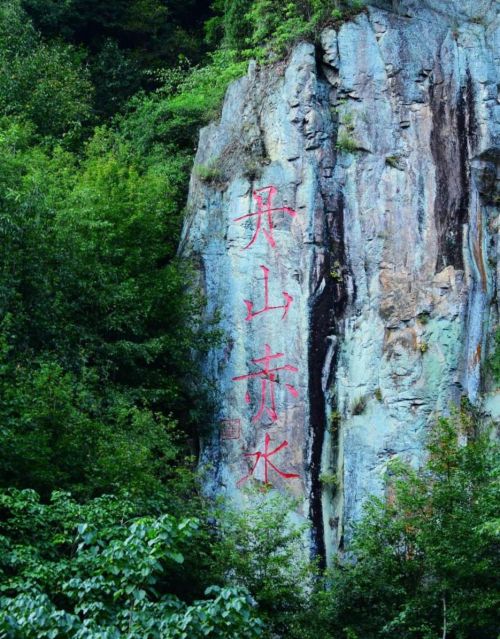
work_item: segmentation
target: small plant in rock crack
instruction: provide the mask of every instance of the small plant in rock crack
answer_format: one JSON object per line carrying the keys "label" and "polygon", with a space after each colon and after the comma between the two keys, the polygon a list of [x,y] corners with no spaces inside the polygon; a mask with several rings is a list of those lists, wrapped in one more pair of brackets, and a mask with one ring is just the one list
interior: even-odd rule
{"label": "small plant in rock crack", "polygon": [[341,421],[341,413],[337,410],[333,410],[330,415],[329,422],[329,427],[328,429],[330,433],[335,433],[338,429],[340,425]]}
{"label": "small plant in rock crack", "polygon": [[205,164],[199,164],[195,165],[194,169],[194,173],[202,182],[213,185],[222,185],[225,181],[225,177],[221,168],[217,163],[217,162],[213,160]]}
{"label": "small plant in rock crack", "polygon": [[429,347],[428,343],[424,341],[421,341],[418,347],[421,353],[423,354],[428,351]]}
{"label": "small plant in rock crack", "polygon": [[492,376],[498,387],[500,384],[500,327],[498,327],[494,330],[493,337],[493,342],[491,355],[487,359],[486,367]]}
{"label": "small plant in rock crack", "polygon": [[336,474],[331,472],[324,472],[320,474],[319,479],[320,483],[325,487],[333,488],[337,487],[339,482]]}
{"label": "small plant in rock crack", "polygon": [[[355,128],[355,121],[356,115],[353,113],[342,109],[340,113],[340,106],[337,110],[340,119],[340,123],[342,126],[338,134],[336,145],[337,150],[348,153],[352,153],[359,149],[359,144],[353,135]],[[343,103],[339,102],[339,106]]]}
{"label": "small plant in rock crack", "polygon": [[429,321],[430,317],[428,312],[421,312],[417,317],[417,318],[421,325],[427,325]]}
{"label": "small plant in rock crack", "polygon": [[341,121],[348,131],[352,132],[354,130],[355,118],[354,114],[352,112],[346,111],[345,111],[342,116]]}
{"label": "small plant in rock crack", "polygon": [[358,150],[359,146],[358,142],[346,131],[342,131],[339,135],[337,139],[336,145],[336,149],[341,152],[349,153],[353,153]]}
{"label": "small plant in rock crack", "polygon": [[262,164],[257,160],[255,159],[248,159],[244,165],[243,170],[243,176],[251,182],[258,180],[261,177],[263,170]]}
{"label": "small plant in rock crack", "polygon": [[330,271],[330,275],[334,281],[338,282],[342,282],[342,271],[341,266],[339,261],[335,261]]}
{"label": "small plant in rock crack", "polygon": [[485,26],[487,21],[486,20],[485,16],[481,14],[477,14],[477,15],[471,17],[470,20],[471,23],[480,25]]}
{"label": "small plant in rock crack", "polygon": [[351,411],[352,415],[359,415],[363,414],[366,409],[368,401],[366,395],[362,395],[354,399],[351,406]]}
{"label": "small plant in rock crack", "polygon": [[397,170],[403,170],[403,169],[400,156],[395,155],[391,155],[386,157],[385,162],[388,166]]}

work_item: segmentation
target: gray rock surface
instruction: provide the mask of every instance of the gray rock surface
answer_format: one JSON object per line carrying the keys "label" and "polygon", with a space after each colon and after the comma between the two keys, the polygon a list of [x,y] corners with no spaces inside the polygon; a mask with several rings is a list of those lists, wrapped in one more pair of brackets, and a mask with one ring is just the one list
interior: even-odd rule
{"label": "gray rock surface", "polygon": [[[369,493],[383,494],[386,464],[397,456],[417,464],[423,457],[426,434],[436,417],[464,397],[477,404],[489,384],[481,369],[490,346],[488,337],[498,320],[498,165],[500,154],[498,75],[500,28],[496,1],[410,0],[406,2],[381,2],[338,28],[324,30],[320,46],[298,44],[286,62],[259,70],[251,64],[248,75],[229,86],[220,121],[203,129],[192,175],[182,250],[199,263],[200,281],[207,298],[207,317],[218,316],[225,336],[223,346],[213,350],[206,363],[207,375],[216,383],[220,403],[211,435],[203,441],[202,463],[207,464],[206,489],[243,503],[245,485],[269,481],[277,491],[293,493],[299,500],[296,516],[311,519],[313,549],[329,556],[342,549]],[[283,356],[265,360],[265,354]]]}

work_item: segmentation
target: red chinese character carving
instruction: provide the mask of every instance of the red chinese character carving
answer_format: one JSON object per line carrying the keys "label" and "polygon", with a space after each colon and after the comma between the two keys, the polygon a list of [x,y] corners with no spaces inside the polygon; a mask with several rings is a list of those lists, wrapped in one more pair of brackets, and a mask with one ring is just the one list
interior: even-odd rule
{"label": "red chinese character carving", "polygon": [[294,298],[284,291],[282,293],[285,301],[284,305],[271,306],[269,303],[269,274],[270,270],[265,266],[261,264],[260,268],[262,269],[264,276],[264,307],[257,311],[253,311],[254,303],[248,300],[244,300],[248,312],[245,318],[246,321],[251,321],[254,317],[271,310],[283,309],[282,320],[285,319],[293,299]]}
{"label": "red chinese character carving", "polygon": [[[252,213],[244,215],[234,219],[237,222],[254,217],[256,217],[256,224],[253,236],[248,244],[243,249],[247,249],[254,244],[261,230],[271,247],[275,248],[276,244],[273,235],[273,224],[272,215],[279,212],[286,213],[292,218],[296,216],[296,211],[288,207],[273,207],[273,199],[278,190],[275,186],[267,186],[253,192],[253,196],[257,203],[257,210]],[[267,229],[263,227],[263,219],[264,215],[267,219]]]}
{"label": "red chinese character carving", "polygon": [[223,440],[236,439],[240,438],[241,430],[241,424],[239,419],[227,419],[221,421],[221,437]]}
{"label": "red chinese character carving", "polygon": [[271,467],[277,474],[286,479],[297,478],[301,477],[295,473],[287,473],[282,471],[271,462],[269,458],[276,454],[284,448],[288,446],[288,442],[285,440],[273,450],[269,452],[269,446],[271,439],[268,433],[265,434],[265,443],[264,452],[259,451],[252,453],[245,453],[244,457],[255,457],[255,462],[247,475],[242,478],[237,482],[237,486],[240,486],[253,475],[260,460],[264,459],[264,480],[265,484],[269,484],[268,477],[268,467]]}
{"label": "red chinese character carving", "polygon": [[[271,349],[269,345],[265,344],[265,357],[252,360],[252,362],[258,366],[262,364],[259,371],[245,375],[233,377],[233,381],[239,381],[254,378],[261,378],[261,401],[258,411],[251,421],[256,422],[262,417],[265,410],[273,422],[278,421],[278,417],[275,404],[275,393],[274,384],[279,382],[277,373],[282,370],[293,372],[298,372],[297,368],[288,364],[280,367],[270,368],[271,359],[272,360],[284,357],[284,353],[271,354]],[[290,384],[286,384],[285,386],[292,396],[297,397],[299,392]],[[266,406],[267,393],[269,387],[269,393],[270,405]],[[250,397],[247,391],[245,398],[245,402],[250,403]]]}

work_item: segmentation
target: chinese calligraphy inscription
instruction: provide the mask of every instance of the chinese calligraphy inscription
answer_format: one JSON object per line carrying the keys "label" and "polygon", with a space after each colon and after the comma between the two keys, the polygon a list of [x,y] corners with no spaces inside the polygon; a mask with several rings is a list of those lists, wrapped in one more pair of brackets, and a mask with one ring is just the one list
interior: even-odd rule
{"label": "chinese calligraphy inscription", "polygon": [[[261,397],[258,411],[253,418],[252,422],[258,422],[266,411],[273,422],[278,421],[278,415],[276,411],[275,396],[275,384],[279,383],[278,371],[287,371],[297,373],[298,369],[292,365],[288,364],[271,368],[271,361],[284,357],[283,353],[273,353],[269,344],[265,344],[265,356],[251,361],[260,369],[256,372],[233,377],[233,381],[241,381],[246,379],[261,378]],[[292,396],[297,397],[299,392],[290,384],[286,384],[285,386]],[[266,403],[269,390],[269,406]]]}
{"label": "chinese calligraphy inscription", "polygon": [[273,215],[277,213],[284,213],[293,218],[297,212],[289,207],[274,207],[272,203],[277,192],[276,186],[267,186],[252,192],[257,205],[257,211],[235,218],[234,221],[239,222],[248,219],[255,218],[255,229],[251,239],[244,249],[250,248],[255,242],[261,232],[264,236],[271,247],[275,249],[276,243],[273,234]]}
{"label": "chinese calligraphy inscription", "polygon": [[269,274],[270,270],[265,266],[261,264],[260,268],[262,269],[264,278],[264,307],[257,311],[253,311],[254,303],[248,300],[243,300],[247,308],[247,315],[245,318],[246,321],[250,321],[259,315],[266,312],[274,310],[279,310],[283,309],[283,313],[281,318],[283,321],[286,317],[293,299],[285,290],[282,293],[285,303],[282,305],[270,305],[269,300]]}
{"label": "chinese calligraphy inscription", "polygon": [[245,457],[255,457],[255,461],[249,473],[238,481],[238,486],[240,486],[254,474],[260,461],[264,459],[264,483],[267,484],[269,483],[268,477],[269,469],[270,468],[281,477],[288,479],[299,478],[299,475],[295,473],[288,473],[281,470],[269,459],[288,446],[288,442],[285,440],[275,448],[269,452],[269,447],[271,440],[270,435],[266,432],[264,447],[264,452],[260,451],[257,451],[253,453],[245,453]]}
{"label": "chinese calligraphy inscription", "polygon": [[[232,377],[233,382],[257,380],[260,391],[260,397],[256,411],[251,420],[252,424],[257,424],[267,417],[275,424],[279,419],[276,402],[276,388],[281,382],[280,375],[286,377],[291,373],[298,373],[298,367],[286,362],[284,352],[274,352],[269,344],[265,343],[263,356],[250,360],[256,370]],[[270,248],[275,250],[276,242],[273,232],[276,214],[287,215],[292,218],[296,217],[296,211],[288,206],[275,206],[275,200],[278,190],[276,186],[272,185],[253,190],[253,197],[255,204],[254,211],[233,219],[234,222],[252,221],[254,225],[251,239],[242,250],[248,250],[255,244],[259,236],[263,236]],[[284,479],[295,479],[300,477],[297,473],[284,471],[271,459],[289,446],[288,441],[284,439],[272,449],[271,444],[271,436],[266,431],[263,450],[242,454],[248,460],[253,459],[249,472],[237,482],[238,488],[254,475],[262,461],[264,482],[268,485],[270,472]],[[244,320],[249,323],[258,317],[274,311],[281,311],[281,321],[286,320],[294,298],[286,291],[282,291],[283,301],[270,299],[269,282],[271,271],[266,265],[260,264],[263,277],[263,304],[259,308],[259,303],[247,299],[243,299],[247,312]],[[240,437],[241,431],[240,420],[223,420],[221,434],[222,439],[236,439]],[[283,386],[294,399],[299,396],[298,390],[287,380]],[[252,403],[251,388],[245,392],[245,401],[247,405]],[[259,325],[259,332],[264,329]]]}

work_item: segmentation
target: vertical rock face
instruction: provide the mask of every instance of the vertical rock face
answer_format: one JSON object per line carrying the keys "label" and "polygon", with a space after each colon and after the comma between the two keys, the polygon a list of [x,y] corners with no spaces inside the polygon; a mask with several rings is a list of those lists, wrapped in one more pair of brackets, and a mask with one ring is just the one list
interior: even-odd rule
{"label": "vertical rock face", "polygon": [[297,515],[312,520],[312,547],[323,556],[341,550],[368,494],[383,493],[386,464],[396,456],[418,464],[423,455],[426,435],[435,418],[464,396],[476,404],[481,396],[481,368],[488,350],[488,328],[497,322],[498,166],[500,155],[498,80],[500,29],[494,0],[426,1],[402,3],[381,2],[337,29],[324,30],[320,46],[300,43],[286,62],[259,71],[251,64],[247,76],[229,86],[220,121],[202,130],[191,184],[182,250],[199,264],[201,285],[207,297],[207,316],[217,316],[225,337],[206,362],[206,372],[219,389],[216,425],[203,443],[202,461],[210,463],[206,488],[240,502],[244,485],[268,481],[275,490],[292,493],[300,500]]}

